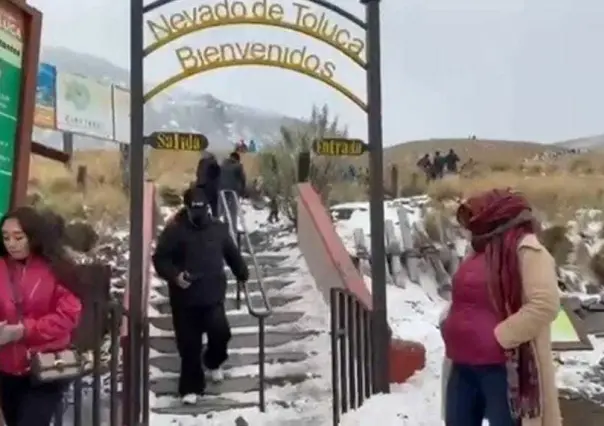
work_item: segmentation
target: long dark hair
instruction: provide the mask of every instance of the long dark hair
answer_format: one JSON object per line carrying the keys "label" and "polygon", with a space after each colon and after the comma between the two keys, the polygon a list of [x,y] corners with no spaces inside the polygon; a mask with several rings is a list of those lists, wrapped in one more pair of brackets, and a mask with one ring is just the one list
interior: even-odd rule
{"label": "long dark hair", "polygon": [[[76,264],[67,253],[61,237],[61,230],[56,228],[59,224],[30,207],[19,207],[5,214],[0,220],[0,227],[1,229],[7,219],[16,219],[19,223],[29,242],[30,253],[40,257],[46,261],[59,282],[73,293],[79,296],[82,290],[79,282]],[[9,255],[4,244],[0,244],[0,257],[8,257]]]}

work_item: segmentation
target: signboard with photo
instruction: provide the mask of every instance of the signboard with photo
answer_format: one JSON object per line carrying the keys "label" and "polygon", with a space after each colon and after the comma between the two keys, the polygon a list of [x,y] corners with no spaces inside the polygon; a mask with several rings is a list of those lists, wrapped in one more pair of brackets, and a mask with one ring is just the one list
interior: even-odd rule
{"label": "signboard with photo", "polygon": [[57,129],[63,131],[112,140],[114,135],[112,104],[112,85],[106,85],[85,77],[73,74],[59,72],[57,76]]}

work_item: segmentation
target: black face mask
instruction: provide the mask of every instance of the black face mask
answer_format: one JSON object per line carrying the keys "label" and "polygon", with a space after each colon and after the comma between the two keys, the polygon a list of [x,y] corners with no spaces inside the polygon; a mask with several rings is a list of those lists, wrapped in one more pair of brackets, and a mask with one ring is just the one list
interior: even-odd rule
{"label": "black face mask", "polygon": [[207,225],[211,220],[211,216],[209,211],[209,207],[206,203],[202,202],[192,202],[190,206],[187,207],[187,211],[189,219],[193,225],[200,227]]}

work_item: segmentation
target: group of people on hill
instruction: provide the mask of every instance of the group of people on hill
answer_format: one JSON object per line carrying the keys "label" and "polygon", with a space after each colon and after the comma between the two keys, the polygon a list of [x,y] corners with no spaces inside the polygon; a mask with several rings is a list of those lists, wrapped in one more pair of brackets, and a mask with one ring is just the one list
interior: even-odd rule
{"label": "group of people on hill", "polygon": [[431,181],[443,178],[447,174],[458,174],[458,163],[460,162],[460,158],[452,147],[447,154],[443,156],[439,151],[435,151],[432,158],[430,158],[430,154],[427,153],[419,159],[416,164],[424,173],[428,182]]}
{"label": "group of people on hill", "polygon": [[235,152],[242,153],[246,153],[248,152],[253,153],[257,152],[257,146],[255,141],[254,140],[250,140],[246,145],[246,143],[242,138],[240,141],[235,144]]}

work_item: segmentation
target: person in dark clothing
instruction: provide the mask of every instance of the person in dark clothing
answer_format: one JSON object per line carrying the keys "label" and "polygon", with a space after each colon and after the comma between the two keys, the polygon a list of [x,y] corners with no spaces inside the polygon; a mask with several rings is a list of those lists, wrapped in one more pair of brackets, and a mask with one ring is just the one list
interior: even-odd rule
{"label": "person in dark clothing", "polygon": [[279,222],[279,210],[278,201],[276,196],[272,196],[271,198],[270,196],[269,207],[269,215],[267,219],[268,223],[274,223]]}
{"label": "person in dark clothing", "polygon": [[444,175],[445,161],[443,156],[441,156],[440,152],[436,151],[433,158],[432,165],[432,178],[435,179],[439,179],[443,177]]}
{"label": "person in dark clothing", "polygon": [[457,165],[460,160],[460,159],[453,149],[450,149],[448,153],[445,157],[444,159],[445,165],[446,163],[447,172],[452,173],[457,173]]}
{"label": "person in dark clothing", "polygon": [[429,154],[425,154],[424,156],[420,158],[416,164],[421,170],[425,173],[427,182],[431,181],[432,173],[432,164],[430,160]]}
{"label": "person in dark clothing", "polygon": [[[191,188],[184,193],[185,208],[180,210],[161,233],[152,259],[157,275],[168,282],[169,297],[177,347],[181,360],[181,366],[178,390],[184,404],[195,404],[205,390],[204,365],[209,371],[210,378],[216,382],[222,380],[223,376],[220,367],[228,357],[228,344],[231,334],[224,306],[227,284],[223,261],[228,265],[239,283],[249,280],[249,271],[247,265],[232,238],[227,225],[210,215],[203,188]],[[207,342],[202,362],[202,333],[207,334]]]}
{"label": "person in dark clothing", "polygon": [[[238,200],[234,197],[243,197],[246,187],[246,177],[244,169],[240,159],[240,154],[236,152],[232,152],[229,156],[222,164],[220,178],[220,190],[225,191],[224,196],[226,203],[226,212],[222,200],[219,205],[220,207],[219,212],[221,217],[228,213],[230,219],[235,229],[237,229],[238,215]],[[230,223],[227,219],[226,223]]]}
{"label": "person in dark clothing", "polygon": [[219,203],[219,188],[221,169],[215,156],[215,155],[207,151],[204,151],[198,163],[196,174],[196,186],[202,188],[206,199],[211,209],[212,214],[215,218],[219,216],[219,211],[218,207]]}

